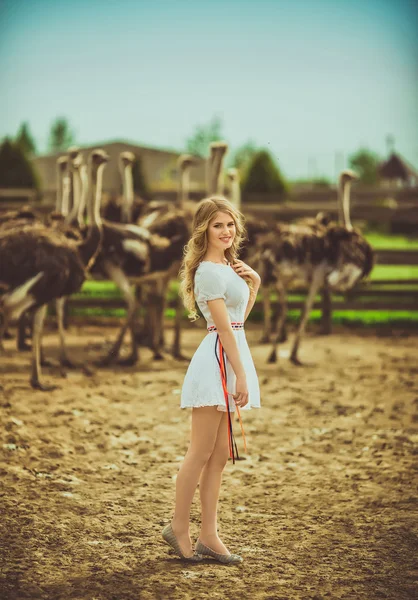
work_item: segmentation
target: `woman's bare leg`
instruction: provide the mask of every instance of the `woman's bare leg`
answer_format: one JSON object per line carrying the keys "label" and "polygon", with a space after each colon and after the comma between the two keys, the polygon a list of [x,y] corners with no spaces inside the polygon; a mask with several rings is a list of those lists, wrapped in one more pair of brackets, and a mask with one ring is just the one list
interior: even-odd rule
{"label": "woman's bare leg", "polygon": [[192,417],[191,440],[187,453],[178,473],[176,483],[176,498],[174,516],[172,522],[172,527],[184,556],[191,556],[193,552],[189,530],[190,510],[194,495],[202,470],[212,454],[216,443],[219,426],[223,413],[217,410],[216,406],[192,408]]}
{"label": "woman's bare leg", "polygon": [[223,554],[229,554],[228,550],[219,538],[217,530],[217,511],[218,501],[224,467],[227,463],[229,454],[227,422],[227,414],[223,411],[221,421],[219,425],[218,432],[214,449],[202,472],[199,487],[202,513],[201,528],[199,538],[202,543],[217,552]]}

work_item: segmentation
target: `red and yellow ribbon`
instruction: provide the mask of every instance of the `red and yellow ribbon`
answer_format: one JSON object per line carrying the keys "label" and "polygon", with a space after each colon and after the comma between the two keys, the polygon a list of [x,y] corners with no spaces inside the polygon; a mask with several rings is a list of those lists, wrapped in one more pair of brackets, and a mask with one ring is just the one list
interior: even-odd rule
{"label": "red and yellow ribbon", "polygon": [[[228,438],[229,454],[234,464],[236,459],[239,459],[239,455],[233,432],[231,412],[229,406],[229,402],[227,386],[227,376],[225,360],[226,358],[224,349],[218,334],[217,336],[215,348],[215,352],[220,368],[221,379],[224,396],[226,407],[228,422]],[[247,450],[246,439],[239,407],[236,405],[237,413],[243,439],[245,453]],[[239,329],[243,329],[243,323],[234,322],[230,324],[235,330]],[[210,326],[207,331],[216,331],[216,326]],[[219,349],[219,358],[216,351],[216,350],[217,346]]]}

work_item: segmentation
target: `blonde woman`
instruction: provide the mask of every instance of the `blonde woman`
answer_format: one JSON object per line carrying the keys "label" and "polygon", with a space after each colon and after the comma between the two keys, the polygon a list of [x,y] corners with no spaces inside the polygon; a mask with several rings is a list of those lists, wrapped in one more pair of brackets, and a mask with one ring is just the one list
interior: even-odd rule
{"label": "blonde woman", "polygon": [[[186,247],[181,276],[181,293],[192,320],[197,319],[196,302],[207,322],[208,333],[200,344],[191,361],[184,380],[181,397],[181,408],[192,408],[191,440],[188,450],[177,476],[175,509],[172,521],[163,529],[163,537],[176,551],[181,558],[191,561],[200,561],[206,555],[224,563],[235,564],[243,561],[238,554],[231,554],[219,537],[217,529],[217,506],[223,470],[230,456],[234,463],[238,453],[232,426],[234,412],[238,414],[244,440],[240,410],[260,406],[259,384],[243,326],[254,304],[260,283],[260,276],[245,263],[237,259],[238,251],[244,237],[243,215],[224,197],[214,196],[200,202],[195,214],[191,238]],[[189,525],[191,505],[198,482],[201,504],[201,530],[194,550],[190,539]]]}

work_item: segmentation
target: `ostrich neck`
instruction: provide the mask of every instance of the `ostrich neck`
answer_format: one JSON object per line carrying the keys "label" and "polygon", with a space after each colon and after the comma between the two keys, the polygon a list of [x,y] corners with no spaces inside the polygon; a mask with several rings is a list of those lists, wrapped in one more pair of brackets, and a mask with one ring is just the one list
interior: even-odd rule
{"label": "ostrich neck", "polygon": [[87,167],[84,163],[80,168],[81,192],[80,201],[78,207],[77,218],[77,222],[80,229],[84,227],[84,215],[86,204],[86,200],[88,196],[88,188],[89,184]]}
{"label": "ostrich neck", "polygon": [[232,192],[232,196],[231,200],[234,206],[239,210],[240,210],[241,204],[241,196],[240,183],[238,179],[237,179],[232,182]]}
{"label": "ostrich neck", "polygon": [[121,208],[121,223],[128,223],[129,213],[128,201],[127,197],[128,195],[127,190],[126,167],[125,165],[121,165],[120,171],[122,183],[122,194],[123,200]]}
{"label": "ostrich neck", "polygon": [[62,213],[62,202],[63,186],[62,181],[63,177],[63,173],[60,167],[61,166],[58,166],[57,173],[57,186],[56,205],[55,209],[57,213]]}
{"label": "ostrich neck", "polygon": [[61,186],[62,191],[60,211],[62,215],[67,216],[69,211],[69,201],[71,184],[71,180],[68,174],[64,172],[62,175]]}
{"label": "ostrich neck", "polygon": [[178,207],[183,208],[189,197],[190,177],[190,173],[188,168],[182,168],[180,172],[179,184],[178,193]]}
{"label": "ostrich neck", "polygon": [[93,183],[87,207],[88,211],[88,232],[86,238],[77,246],[83,262],[87,269],[90,269],[100,249],[103,234],[102,223],[100,215],[100,207],[102,192],[102,188],[104,164],[100,164],[97,168],[93,167],[92,172],[92,179]]}
{"label": "ostrich neck", "polygon": [[215,194],[220,192],[221,184],[221,175],[222,161],[223,157],[217,151],[210,161],[209,186],[209,194]]}
{"label": "ostrich neck", "polygon": [[343,188],[342,199],[342,204],[344,223],[347,229],[352,230],[352,226],[350,216],[350,194],[351,184],[349,181],[345,181]]}
{"label": "ostrich neck", "polygon": [[124,170],[125,188],[124,192],[126,209],[126,223],[132,223],[132,209],[134,196],[132,166],[133,165],[127,165]]}
{"label": "ostrich neck", "polygon": [[80,171],[78,167],[76,170],[72,172],[73,190],[73,205],[70,212],[66,216],[65,221],[67,224],[71,224],[75,220],[78,213],[79,203],[80,205],[81,187]]}

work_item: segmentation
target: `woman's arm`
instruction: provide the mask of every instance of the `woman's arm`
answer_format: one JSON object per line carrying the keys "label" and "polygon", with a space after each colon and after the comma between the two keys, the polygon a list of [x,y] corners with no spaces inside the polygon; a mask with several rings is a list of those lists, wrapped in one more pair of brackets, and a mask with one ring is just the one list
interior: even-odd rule
{"label": "woman's arm", "polygon": [[225,350],[228,359],[233,369],[237,379],[236,384],[236,392],[233,396],[236,404],[240,407],[245,406],[248,402],[248,391],[245,372],[240,356],[235,336],[233,332],[224,298],[218,298],[207,302],[211,315],[221,342]]}
{"label": "woman's arm", "polygon": [[240,260],[236,260],[232,266],[237,274],[238,274],[242,277],[249,277],[252,282],[252,290],[250,287],[250,294],[245,313],[244,321],[246,320],[254,305],[261,282],[261,279],[257,272],[244,262]]}

